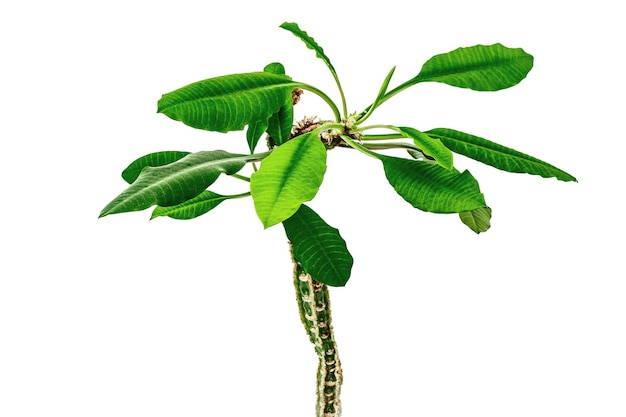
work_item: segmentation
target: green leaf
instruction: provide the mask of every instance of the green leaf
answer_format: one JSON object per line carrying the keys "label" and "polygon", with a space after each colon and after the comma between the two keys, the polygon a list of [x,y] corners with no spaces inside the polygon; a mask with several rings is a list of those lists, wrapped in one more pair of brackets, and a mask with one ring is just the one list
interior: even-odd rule
{"label": "green leaf", "polygon": [[[266,131],[270,137],[268,144],[270,148],[283,144],[289,137],[293,124],[293,101],[291,95],[285,98],[285,102],[278,111],[271,116],[269,120],[265,120],[249,124],[247,132],[247,140],[252,154],[260,138]],[[280,75],[285,75],[285,70],[283,65],[277,62],[269,64],[264,68],[264,72],[274,73]]]}
{"label": "green leaf", "polygon": [[433,158],[438,164],[447,169],[453,169],[453,154],[439,139],[431,137],[427,134],[410,127],[398,127],[397,129],[408,138],[413,139],[415,145],[425,154]]}
{"label": "green leaf", "polygon": [[293,256],[313,279],[331,286],[344,286],[350,277],[353,259],[346,246],[346,242],[340,235],[339,231],[329,225],[315,212],[304,204],[290,217],[282,222],[288,238],[292,244]]}
{"label": "green leaf", "polygon": [[524,79],[533,66],[533,56],[527,53],[522,48],[508,48],[498,43],[490,46],[480,45],[471,47],[459,48],[451,52],[434,56],[424,64],[419,74],[412,80],[412,84],[430,81],[439,82],[458,87],[481,91],[494,91],[508,88],[514,86]]}
{"label": "green leaf", "polygon": [[291,96],[291,91],[298,83],[293,82],[289,77],[265,72],[255,72],[222,76],[200,81],[163,95],[158,104],[158,112],[195,128],[212,131],[225,132],[243,129],[245,125],[267,119],[279,110]]}
{"label": "green leaf", "polygon": [[290,96],[287,103],[279,109],[279,111],[270,117],[267,131],[271,139],[273,145],[279,146],[288,141],[293,125],[293,108],[292,99]]}
{"label": "green leaf", "polygon": [[303,202],[313,199],[321,185],[326,168],[326,149],[320,140],[315,130],[307,134],[299,136],[274,149],[262,162],[259,170],[251,176],[250,187],[256,211],[258,216],[266,229],[287,219],[295,213]]}
{"label": "green leaf", "polygon": [[285,69],[283,65],[282,64],[278,62],[274,62],[269,64],[265,66],[263,71],[266,72],[275,74],[280,75],[286,75]]}
{"label": "green leaf", "polygon": [[142,210],[154,205],[165,206],[172,206],[181,203],[198,195],[217,179],[221,173],[233,174],[239,171],[247,163],[244,156],[218,150],[192,153],[177,161],[164,166],[144,168],[135,182],[105,207],[98,217],[103,217],[110,214]]}
{"label": "green leaf", "polygon": [[127,183],[132,184],[137,178],[143,169],[148,166],[156,167],[166,165],[176,161],[190,154],[190,152],[170,151],[163,151],[149,154],[141,157],[132,162],[122,173],[122,177]]}
{"label": "green leaf", "polygon": [[197,196],[180,204],[167,207],[157,207],[152,211],[151,219],[161,216],[167,216],[171,218],[183,220],[196,218],[210,211],[216,207],[222,202],[233,197],[230,196],[225,196],[206,190]]}
{"label": "green leaf", "polygon": [[336,75],[336,72],[328,57],[325,54],[321,46],[319,46],[315,40],[310,36],[306,32],[299,28],[298,24],[294,22],[285,22],[279,26],[284,29],[289,31],[302,40],[308,48],[315,51],[317,57],[323,60],[332,73]]}
{"label": "green leaf", "polygon": [[459,213],[459,216],[462,222],[466,225],[472,230],[477,233],[486,232],[490,227],[490,221],[492,212],[489,207],[480,207],[471,211]]}
{"label": "green leaf", "polygon": [[435,164],[383,155],[378,155],[384,167],[386,177],[397,193],[413,206],[424,211],[436,213],[458,213],[473,210],[477,208],[486,206],[483,194],[480,191],[478,183],[468,171],[461,173],[455,170],[449,170]]}
{"label": "green leaf", "polygon": [[563,181],[576,181],[575,177],[549,164],[538,159],[490,141],[483,138],[451,129],[439,128],[425,132],[431,136],[441,139],[445,146],[456,153],[461,154],[478,161],[491,166],[508,172],[533,174],[547,178],[554,177]]}
{"label": "green leaf", "polygon": [[[337,73],[334,68],[329,59],[325,54],[322,48],[318,45],[316,41],[304,31],[300,29],[297,23],[286,22],[279,26],[289,31],[302,40],[308,48],[314,50],[318,58],[322,59],[330,71],[335,81],[342,99],[343,111],[345,117],[348,118],[345,96],[338,77]],[[317,89],[308,88],[309,90],[314,92],[324,99],[330,106],[335,114],[337,121],[340,121],[340,115],[336,106],[328,96]]]}
{"label": "green leaf", "polygon": [[251,122],[248,126],[246,133],[246,137],[249,148],[251,155],[255,150],[258,142],[262,136],[267,130],[268,124],[268,120],[259,120],[261,121]]}

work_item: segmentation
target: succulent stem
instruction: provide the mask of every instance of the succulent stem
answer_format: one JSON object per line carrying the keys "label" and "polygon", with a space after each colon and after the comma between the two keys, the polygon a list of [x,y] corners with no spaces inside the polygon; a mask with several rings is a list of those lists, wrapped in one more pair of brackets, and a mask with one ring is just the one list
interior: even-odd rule
{"label": "succulent stem", "polygon": [[292,257],[294,265],[294,282],[300,316],[310,340],[313,344],[318,357],[316,417],[339,417],[341,413],[340,392],[343,379],[341,367],[332,327],[329,294],[327,285],[316,281],[305,271],[300,263]]}

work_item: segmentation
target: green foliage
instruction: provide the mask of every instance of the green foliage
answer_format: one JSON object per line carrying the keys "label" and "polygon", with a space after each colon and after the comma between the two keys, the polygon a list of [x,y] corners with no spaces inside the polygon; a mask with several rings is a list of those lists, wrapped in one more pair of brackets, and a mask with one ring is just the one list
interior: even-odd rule
{"label": "green foliage", "polygon": [[467,212],[462,212],[458,214],[462,222],[468,226],[472,230],[477,233],[485,232],[490,228],[491,210],[489,207],[479,207],[475,209]]}
{"label": "green foliage", "polygon": [[277,148],[267,157],[263,161],[259,170],[253,174],[250,180],[250,189],[257,214],[266,229],[287,219],[295,213],[303,202],[313,200],[322,182],[326,167],[326,150],[323,144],[317,139],[317,132],[314,131],[308,134],[299,136]]}
{"label": "green foliage", "polygon": [[[381,124],[364,125],[377,108],[407,88],[422,82],[436,82],[479,91],[495,91],[514,86],[524,79],[533,66],[533,57],[519,48],[509,48],[500,44],[472,46],[437,55],[426,61],[416,76],[389,90],[395,67],[385,77],[373,102],[361,111],[348,114],[345,97],[336,70],[321,46],[295,23],[286,22],[280,26],[295,35],[323,61],[334,78],[341,97],[343,114],[326,93],[311,85],[290,79],[281,63],[273,62],[261,71],[220,76],[193,83],[162,96],[158,103],[158,112],[195,128],[219,132],[243,130],[247,126],[245,137],[251,154],[241,155],[219,150],[192,153],[171,151],[152,153],[135,160],[121,175],[131,185],[104,208],[99,216],[156,207],[150,218],[165,216],[177,219],[191,219],[207,213],[227,199],[251,197],[258,217],[266,229],[282,222],[288,238],[292,243],[294,257],[315,280],[333,286],[345,285],[349,278],[353,260],[339,232],[303,203],[314,199],[324,179],[327,152],[337,146],[353,149],[381,161],[387,181],[403,199],[420,210],[436,213],[458,213],[463,224],[476,233],[485,232],[490,226],[491,212],[475,178],[468,171],[460,172],[454,167],[454,152],[507,172],[532,174],[564,181],[577,181],[570,174],[536,158],[471,134],[440,128],[424,131],[412,127]],[[292,93],[297,87],[322,97],[332,111],[335,120],[323,123],[307,133],[291,138],[294,115]],[[207,189],[224,173],[249,183],[249,191],[227,197]],[[267,152],[254,153],[263,134],[267,135]],[[405,158],[385,153],[395,148],[408,152]],[[250,163],[253,171],[249,178],[238,173]],[[358,173],[350,173],[350,178],[358,178]]]}
{"label": "green foliage", "polygon": [[480,191],[478,183],[468,171],[461,173],[455,170],[451,171],[436,164],[432,164],[407,159],[388,156],[381,156],[380,158],[383,164],[386,177],[397,193],[414,207],[424,211],[435,213],[459,213],[476,209],[485,206],[485,201],[483,195]]}
{"label": "green foliage", "polygon": [[199,195],[180,204],[165,207],[157,206],[152,213],[151,219],[162,216],[166,216],[174,219],[185,220],[195,218],[208,212],[216,207],[222,202],[229,199],[247,196],[250,194],[248,193],[244,193],[239,195],[229,196],[221,195],[208,190],[205,190]]}
{"label": "green foliage", "polygon": [[398,127],[397,129],[405,136],[412,139],[416,147],[425,155],[429,156],[441,166],[448,169],[453,169],[453,153],[443,144],[441,140],[432,137],[413,128],[407,127]]}
{"label": "green foliage", "polygon": [[243,129],[249,123],[268,119],[283,106],[290,102],[292,89],[297,85],[291,81],[289,77],[268,72],[257,72],[222,76],[193,83],[170,93],[164,94],[158,103],[158,112],[162,113],[175,120],[180,121],[192,127],[211,131],[226,132]]}
{"label": "green foliage", "polygon": [[525,52],[520,48],[508,48],[500,44],[495,44],[488,46],[480,45],[464,48],[459,48],[451,52],[434,56],[424,64],[420,72],[412,81],[414,83],[430,81],[443,83],[458,87],[481,91],[495,91],[512,87],[524,79],[533,66],[533,57]]}
{"label": "green foliage", "polygon": [[515,173],[525,173],[537,175],[547,178],[554,177],[563,181],[577,181],[573,176],[549,164],[538,159],[490,141],[476,136],[450,129],[437,128],[426,132],[430,136],[440,139],[444,144],[448,148],[454,152],[476,160],[483,163],[502,170]]}
{"label": "green foliage", "polygon": [[292,252],[294,257],[310,275],[316,277],[316,280],[332,286],[344,286],[348,281],[353,263],[353,259],[347,248],[344,240],[337,229],[330,226],[312,209],[303,204],[294,215],[282,222],[286,233],[292,245]]}
{"label": "green foliage", "polygon": [[170,206],[182,203],[200,194],[218,178],[222,173],[233,174],[242,169],[246,163],[246,159],[241,156],[222,151],[203,151],[190,154],[170,164],[155,167],[151,166],[145,167],[135,181],[123,192],[106,206],[100,213],[100,217],[112,214],[142,210],[154,205],[165,206]]}

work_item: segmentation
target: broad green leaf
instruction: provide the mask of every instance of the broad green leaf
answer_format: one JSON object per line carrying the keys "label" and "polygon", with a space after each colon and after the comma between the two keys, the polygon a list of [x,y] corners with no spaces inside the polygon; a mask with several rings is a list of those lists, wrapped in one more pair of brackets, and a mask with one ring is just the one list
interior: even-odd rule
{"label": "broad green leaf", "polygon": [[491,210],[489,207],[480,207],[471,211],[459,213],[459,216],[462,222],[466,225],[472,230],[477,233],[486,232],[490,228]]}
{"label": "broad green leaf", "polygon": [[222,202],[233,197],[230,196],[225,196],[206,190],[197,196],[180,204],[172,206],[164,207],[159,206],[154,209],[151,216],[151,219],[161,216],[167,216],[171,218],[183,220],[196,218],[208,212],[216,207]]}
{"label": "broad green leaf", "polygon": [[508,172],[533,174],[547,178],[554,177],[563,181],[576,181],[575,177],[549,164],[538,159],[490,141],[483,138],[451,129],[438,128],[425,132],[431,136],[441,139],[445,146],[454,152],[468,157],[491,166]]}
{"label": "broad green leaf", "polygon": [[332,73],[336,75],[336,72],[328,57],[325,54],[321,46],[319,46],[315,40],[303,30],[299,28],[298,24],[294,22],[285,22],[279,26],[284,29],[289,31],[302,40],[308,48],[315,51],[317,57],[323,60]]}
{"label": "broad green leaf", "polygon": [[524,79],[533,66],[533,56],[527,53],[522,48],[508,48],[498,43],[490,46],[480,45],[471,47],[459,48],[451,52],[437,55],[428,60],[423,66],[419,74],[412,80],[412,84],[430,81],[439,82],[458,87],[481,91],[494,91],[508,88],[514,86]]}
{"label": "broad green leaf", "polygon": [[415,145],[425,154],[433,158],[438,164],[447,169],[453,169],[453,154],[439,139],[430,137],[429,135],[416,129],[409,127],[398,127],[399,131],[408,138],[413,139]]}
{"label": "broad green leaf", "polygon": [[251,176],[250,187],[256,211],[258,216],[266,229],[291,217],[298,209],[303,202],[313,199],[321,185],[326,168],[326,149],[318,137],[317,132],[313,131],[307,134],[299,136],[274,149],[262,162],[259,170]]}
{"label": "broad green leaf", "polygon": [[455,170],[449,170],[435,164],[383,155],[378,156],[383,164],[386,177],[397,193],[413,206],[424,211],[436,213],[458,213],[473,210],[477,208],[486,206],[483,194],[480,191],[478,183],[468,171],[461,173]]}
{"label": "broad green leaf", "polygon": [[200,81],[163,95],[158,104],[158,112],[195,128],[213,131],[224,132],[243,129],[245,125],[262,120],[266,120],[280,109],[291,96],[291,91],[299,83],[294,83],[289,77],[266,72],[255,72],[222,76]]}
{"label": "broad green leaf", "polygon": [[190,154],[190,152],[170,151],[163,151],[149,154],[141,157],[132,162],[122,173],[122,177],[127,183],[131,184],[136,180],[143,168],[150,166],[154,167],[166,165],[176,161]]}
{"label": "broad green leaf", "polygon": [[315,212],[304,204],[290,217],[282,222],[288,238],[292,244],[293,256],[303,267],[306,272],[315,280],[331,286],[344,286],[350,277],[353,259],[346,246],[346,242],[340,235],[339,231],[329,225]]}
{"label": "broad green leaf", "polygon": [[100,214],[100,218],[110,214],[143,210],[153,205],[170,206],[182,203],[198,195],[217,179],[221,173],[233,174],[239,171],[246,163],[245,157],[218,150],[192,153],[177,161],[167,165],[156,167],[145,167],[135,182],[105,207]]}

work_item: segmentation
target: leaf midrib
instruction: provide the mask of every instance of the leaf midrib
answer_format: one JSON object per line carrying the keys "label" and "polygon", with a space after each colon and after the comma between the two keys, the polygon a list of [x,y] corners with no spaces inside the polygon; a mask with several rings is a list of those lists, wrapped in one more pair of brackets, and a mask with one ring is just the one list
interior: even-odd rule
{"label": "leaf midrib", "polygon": [[463,71],[455,71],[452,69],[438,73],[437,75],[432,75],[428,77],[418,75],[413,79],[418,82],[431,78],[435,78],[452,75],[459,75],[474,71],[478,71],[484,69],[489,69],[505,67],[520,60],[525,59],[532,59],[529,57],[520,57],[515,59],[509,58],[502,60],[496,64],[482,64],[466,65],[455,68],[461,68]]}
{"label": "leaf midrib", "polygon": [[258,92],[267,90],[271,90],[281,88],[294,88],[301,85],[301,83],[294,82],[290,82],[285,84],[275,84],[258,87],[254,87],[243,90],[234,90],[230,92],[213,95],[207,97],[203,97],[195,98],[179,102],[179,103],[169,105],[158,110],[162,112],[167,109],[174,108],[181,105],[186,105],[190,103],[195,102],[210,100],[220,98],[228,98],[231,96],[236,96],[244,94],[251,92]]}

